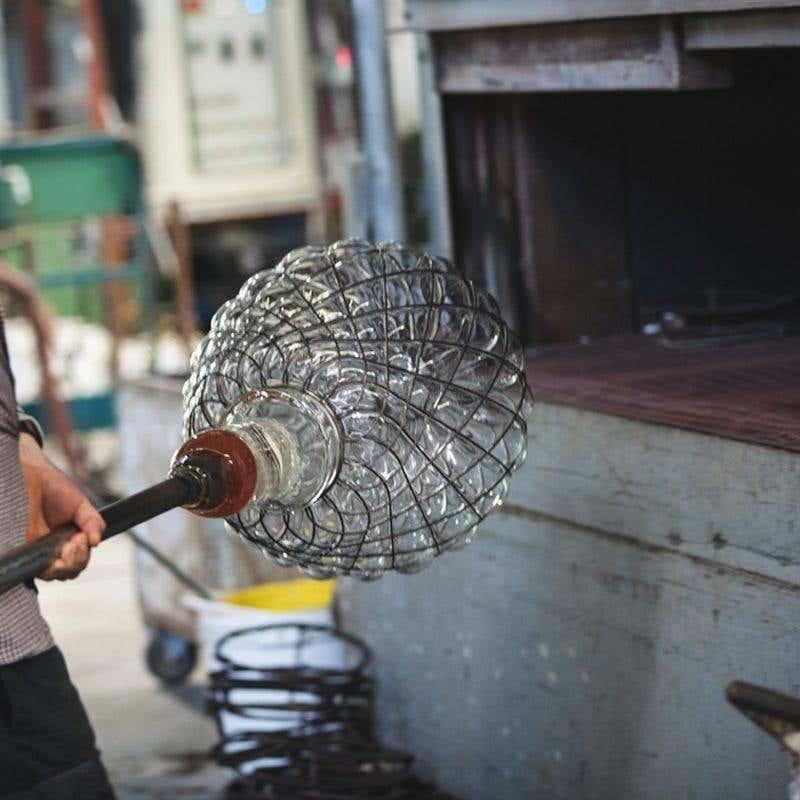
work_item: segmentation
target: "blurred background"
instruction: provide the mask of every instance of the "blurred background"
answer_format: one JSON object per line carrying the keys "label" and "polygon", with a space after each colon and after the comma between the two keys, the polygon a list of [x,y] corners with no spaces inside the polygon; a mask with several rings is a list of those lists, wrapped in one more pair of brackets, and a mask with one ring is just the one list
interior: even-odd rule
{"label": "blurred background", "polygon": [[20,404],[46,425],[49,453],[102,503],[161,479],[180,440],[183,384],[191,353],[218,308],[250,274],[273,265],[291,248],[353,236],[402,240],[452,259],[460,272],[491,292],[527,347],[534,408],[527,461],[505,506],[471,547],[416,576],[317,584],[273,564],[213,523],[175,511],[103,546],[77,584],[41,586],[41,600],[95,724],[106,762],[122,798],[221,797],[237,773],[211,751],[230,726],[205,703],[214,643],[224,631],[269,620],[299,619],[344,627],[371,647],[376,728],[384,743],[415,755],[414,774],[462,798],[595,797],[750,797],[785,791],[786,767],[776,747],[724,706],[726,682],[744,676],[797,694],[800,551],[796,535],[800,402],[797,156],[800,3],[781,0],[4,0],[0,6],[0,297]]}
{"label": "blurred background", "polygon": [[[405,26],[403,2],[368,3],[286,0],[14,0],[0,4],[0,299],[20,404],[46,426],[48,452],[102,504],[160,479],[181,439],[182,387],[191,354],[218,307],[254,272],[272,266],[291,248],[353,236],[412,239],[423,246],[433,234],[423,171],[421,76],[417,36]],[[313,585],[297,572],[277,567],[225,531],[222,524],[172,512],[104,548],[77,592],[64,585],[43,585],[40,599],[92,717],[108,769],[122,797],[218,796],[236,773],[217,766],[210,749],[223,737],[206,705],[207,675],[216,639],[236,627],[288,619],[332,625],[335,581]],[[363,55],[360,80],[355,58],[357,35]]]}

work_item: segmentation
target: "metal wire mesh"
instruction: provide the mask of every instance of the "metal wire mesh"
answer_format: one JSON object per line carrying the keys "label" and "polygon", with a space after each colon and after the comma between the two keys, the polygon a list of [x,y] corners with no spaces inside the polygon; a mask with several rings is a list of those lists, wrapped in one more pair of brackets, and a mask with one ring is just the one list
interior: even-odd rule
{"label": "metal wire mesh", "polygon": [[[306,247],[289,253],[275,268],[257,274],[215,315],[210,332],[194,355],[192,374],[185,387],[185,435],[224,424],[227,414],[259,391],[288,388],[316,401],[334,418],[341,440],[338,461],[325,490],[308,505],[253,504],[228,521],[237,532],[283,563],[299,565],[312,575],[353,574],[363,578],[377,577],[390,569],[411,572],[422,568],[437,555],[470,542],[480,521],[504,501],[511,473],[524,461],[526,450],[526,415],[530,402],[521,347],[504,322],[492,297],[455,273],[446,261],[390,243],[376,245],[353,239],[325,248]],[[301,452],[310,453],[316,444],[307,438]]]}
{"label": "metal wire mesh", "polygon": [[[361,800],[447,800],[450,796],[416,779],[411,772],[412,755],[381,746],[374,733],[373,680],[366,672],[372,655],[363,641],[320,625],[278,624],[236,631],[219,641],[215,655],[222,667],[211,673],[210,700],[221,739],[214,752],[219,764],[237,769],[239,776],[228,788],[228,800]],[[226,653],[232,643],[248,657],[233,659]]]}

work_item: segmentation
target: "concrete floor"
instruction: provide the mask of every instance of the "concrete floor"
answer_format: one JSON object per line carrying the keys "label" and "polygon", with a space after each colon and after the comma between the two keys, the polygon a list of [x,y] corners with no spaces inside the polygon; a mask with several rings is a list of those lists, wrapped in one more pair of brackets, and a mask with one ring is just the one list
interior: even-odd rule
{"label": "concrete floor", "polygon": [[198,668],[189,683],[178,692],[165,691],[147,670],[142,659],[147,637],[136,600],[131,541],[123,536],[105,543],[95,552],[89,569],[75,582],[39,584],[42,609],[66,658],[71,674],[88,710],[106,764],[120,800],[171,799],[178,796],[192,800],[219,798],[223,787],[233,778],[233,772],[216,768],[206,755],[217,738],[211,719],[203,715],[201,707],[204,675]]}

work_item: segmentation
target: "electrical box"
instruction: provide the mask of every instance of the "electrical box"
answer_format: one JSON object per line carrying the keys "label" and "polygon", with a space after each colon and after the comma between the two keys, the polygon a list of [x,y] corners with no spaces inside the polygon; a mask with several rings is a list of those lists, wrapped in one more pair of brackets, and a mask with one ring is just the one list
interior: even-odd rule
{"label": "electrical box", "polygon": [[317,136],[313,110],[314,94],[308,49],[304,3],[294,0],[142,0],[143,24],[139,55],[143,83],[140,89],[139,118],[151,210],[160,215],[171,200],[178,200],[189,223],[216,221],[311,210],[319,204],[319,189]]}

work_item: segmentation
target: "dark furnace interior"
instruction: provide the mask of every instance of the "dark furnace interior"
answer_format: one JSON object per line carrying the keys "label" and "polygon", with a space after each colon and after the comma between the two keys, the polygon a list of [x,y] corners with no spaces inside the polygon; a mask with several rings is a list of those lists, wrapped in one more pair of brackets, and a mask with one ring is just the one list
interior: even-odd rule
{"label": "dark furnace interior", "polygon": [[492,289],[533,351],[531,383],[539,397],[794,449],[800,441],[796,410],[800,402],[800,367],[796,335],[800,330],[800,271],[797,267],[800,169],[796,139],[800,116],[796,96],[800,67],[797,50],[719,53],[731,75],[730,87],[687,91],[611,91],[449,95],[445,103],[456,260],[472,278]]}

